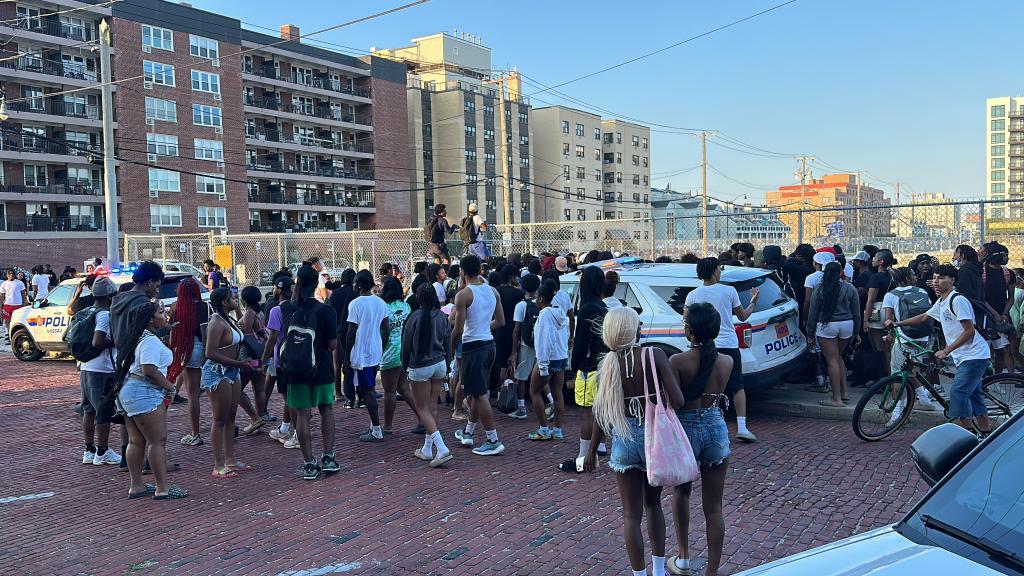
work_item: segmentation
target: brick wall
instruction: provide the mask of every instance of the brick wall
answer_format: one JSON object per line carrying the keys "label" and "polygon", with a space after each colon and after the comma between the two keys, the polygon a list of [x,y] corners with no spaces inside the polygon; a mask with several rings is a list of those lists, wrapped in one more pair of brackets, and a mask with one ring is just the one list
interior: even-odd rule
{"label": "brick wall", "polygon": [[61,238],[56,240],[46,239],[0,239],[0,266],[18,266],[28,269],[36,265],[49,263],[59,275],[65,266],[70,265],[81,272],[83,261],[106,253],[105,239],[101,237],[96,238]]}
{"label": "brick wall", "polygon": [[[112,27],[117,49],[112,66],[117,78],[141,76],[143,72],[143,59],[175,66],[175,88],[156,85],[150,90],[144,89],[142,78],[120,83],[115,97],[116,115],[119,125],[117,136],[120,158],[147,163],[145,138],[148,132],[177,135],[179,144],[179,158],[160,157],[157,162],[160,168],[187,170],[193,172],[223,174],[225,178],[236,180],[226,182],[226,200],[219,200],[217,195],[196,193],[194,175],[181,173],[181,193],[161,192],[159,198],[149,198],[148,166],[122,162],[118,170],[119,192],[121,196],[120,221],[124,233],[150,233],[150,204],[181,205],[182,228],[162,227],[161,232],[172,233],[205,232],[198,227],[197,212],[199,206],[226,208],[228,230],[232,233],[248,233],[249,225],[246,181],[244,134],[242,115],[240,59],[230,56],[221,59],[219,68],[189,55],[189,33],[173,31],[174,52],[154,49],[150,54],[141,53],[141,26],[138,22],[114,17]],[[147,96],[175,100],[177,105],[177,122],[156,121],[152,127],[145,123],[145,100]],[[217,135],[212,127],[194,125],[192,118],[192,103],[221,107],[223,115],[223,135]],[[223,141],[225,168],[219,168],[214,161],[195,160],[194,138]],[[191,69],[219,74],[222,101],[216,101],[213,94],[191,90]],[[220,54],[236,54],[241,47],[220,40]]]}
{"label": "brick wall", "polygon": [[408,116],[405,85],[378,78],[372,78],[374,165],[376,188],[375,198],[376,214],[366,218],[368,228],[374,226],[379,229],[404,228],[411,226],[411,192],[389,192],[389,190],[409,190],[410,175],[408,133]]}

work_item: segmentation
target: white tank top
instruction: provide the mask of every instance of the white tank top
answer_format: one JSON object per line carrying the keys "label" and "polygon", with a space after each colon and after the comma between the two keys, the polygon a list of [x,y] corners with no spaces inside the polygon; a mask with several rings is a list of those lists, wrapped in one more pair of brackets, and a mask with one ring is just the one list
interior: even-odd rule
{"label": "white tank top", "polygon": [[492,287],[486,283],[479,285],[467,285],[473,295],[473,301],[467,310],[467,314],[462,341],[465,343],[477,341],[493,341],[493,335],[490,330],[490,325],[496,305],[496,299]]}

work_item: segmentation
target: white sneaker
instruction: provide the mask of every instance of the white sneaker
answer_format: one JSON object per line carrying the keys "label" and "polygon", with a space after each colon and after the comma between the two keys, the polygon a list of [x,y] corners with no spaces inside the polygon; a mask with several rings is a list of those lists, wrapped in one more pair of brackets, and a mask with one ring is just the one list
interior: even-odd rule
{"label": "white sneaker", "polygon": [[283,432],[278,428],[274,428],[269,432],[269,437],[283,444],[284,443],[291,438],[292,434],[290,430],[288,433]]}
{"label": "white sneaker", "polygon": [[926,394],[917,397],[914,407],[914,410],[923,411],[940,411],[941,407]]}
{"label": "white sneaker", "polygon": [[744,431],[737,431],[736,438],[742,441],[752,443],[757,442],[757,438],[749,429]]}
{"label": "white sneaker", "polygon": [[459,429],[454,432],[455,438],[459,441],[462,446],[467,447],[473,447],[473,440],[472,435],[465,434],[464,429]]}
{"label": "white sneaker", "polygon": [[890,418],[886,426],[891,426],[898,422],[902,416],[902,412],[905,407],[906,403],[904,400],[899,401],[891,414]]}
{"label": "white sneaker", "polygon": [[95,465],[114,464],[121,464],[122,457],[116,453],[112,448],[108,448],[101,457],[97,453],[91,463]]}
{"label": "white sneaker", "polygon": [[296,449],[300,448],[300,444],[296,433],[291,436],[288,440],[283,443],[285,449]]}
{"label": "white sneaker", "polygon": [[95,452],[83,451],[82,464],[92,464],[95,457]]}

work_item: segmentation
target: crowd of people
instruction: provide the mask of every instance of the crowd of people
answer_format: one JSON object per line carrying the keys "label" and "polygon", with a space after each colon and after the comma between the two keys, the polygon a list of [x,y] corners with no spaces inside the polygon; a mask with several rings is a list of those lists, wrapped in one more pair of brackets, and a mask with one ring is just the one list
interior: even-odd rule
{"label": "crowd of people", "polygon": [[[723,266],[756,266],[773,270],[780,285],[797,301],[818,387],[832,394],[823,404],[840,407],[849,401],[848,358],[854,348],[884,355],[893,373],[902,368],[902,347],[909,341],[935,350],[935,359],[951,358],[958,368],[950,387],[950,416],[990,431],[979,384],[992,356],[997,370],[1013,369],[1020,358],[1018,336],[984,328],[985,318],[1019,327],[1024,296],[1021,271],[1006,269],[1008,250],[996,242],[976,249],[958,246],[951,266],[924,254],[901,268],[890,250],[866,246],[848,260],[840,247],[800,245],[786,258],[779,247],[739,244],[717,257],[659,257],[656,262],[692,262],[703,284],[686,295],[684,323],[691,349],[671,357],[659,348],[641,349],[638,313],[614,297],[619,280],[616,271],[582,264],[613,258],[611,253],[480,256],[472,252],[451,264],[443,247],[432,247],[433,262],[417,262],[407,292],[401,267],[387,262],[376,272],[349,269],[332,279],[313,256],[294,272],[276,272],[270,295],[251,285],[235,292],[207,262],[208,303],[201,298],[200,282],[188,277],[178,284],[176,303],[166,310],[157,298],[164,271],[154,262],[142,262],[121,288],[100,274],[87,277],[92,292],[88,308],[75,306],[75,322],[88,322],[93,336],[81,360],[83,464],[119,464],[129,471],[128,498],[174,499],[188,497],[188,491],[169,482],[166,452],[167,407],[181,390],[187,396],[189,433],[180,440],[185,446],[202,446],[200,396],[209,396],[212,477],[233,479],[253,466],[238,459],[234,440],[270,425],[270,437],[301,454],[302,477],[309,481],[337,471],[334,404],[366,412],[368,423],[358,442],[387,442],[400,404],[408,405],[423,441],[410,454],[430,467],[444,466],[456,458],[449,442],[482,457],[505,452],[493,403],[499,392],[515,392],[507,417],[537,421],[527,440],[539,442],[565,440],[566,394],[579,409],[580,438],[557,466],[568,474],[588,474],[606,457],[621,491],[627,553],[633,574],[647,574],[641,525],[646,514],[655,574],[691,574],[689,539],[690,481],[673,487],[672,507],[679,553],[666,559],[661,489],[648,481],[644,423],[653,404],[671,406],[688,440],[702,480],[702,507],[708,526],[707,574],[717,574],[725,534],[722,501],[731,447],[723,411],[732,405],[737,413],[736,439],[751,442],[758,439],[747,427],[741,356],[733,321],[751,315],[759,295],[755,288],[744,307],[735,288],[720,282]],[[581,275],[575,300],[560,286],[560,276],[574,271]],[[450,439],[442,436],[442,406],[459,425]],[[110,445],[113,424],[121,425],[122,458]],[[274,392],[285,400],[280,415],[269,413]],[[922,389],[914,408],[935,409]],[[426,227],[449,227],[442,205],[436,222]],[[314,410],[319,418],[319,440],[310,433]],[[0,294],[8,298],[19,286],[4,284]],[[249,422],[235,424],[239,407]],[[155,485],[143,482],[147,472],[154,473]]]}

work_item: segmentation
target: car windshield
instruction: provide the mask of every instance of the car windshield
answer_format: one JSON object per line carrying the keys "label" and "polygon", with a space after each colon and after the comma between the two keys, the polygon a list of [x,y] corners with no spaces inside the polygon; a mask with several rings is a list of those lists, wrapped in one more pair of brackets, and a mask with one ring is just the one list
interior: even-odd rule
{"label": "car windshield", "polygon": [[[182,276],[175,276],[173,277],[165,278],[160,290],[158,298],[163,299],[167,299],[176,298],[178,285],[183,278],[191,278],[191,276],[184,277]],[[199,286],[201,294],[209,292],[207,288],[201,284]]]}
{"label": "car windshield", "polygon": [[[897,527],[898,531],[917,542],[932,543],[971,560],[1003,570],[1012,564],[1004,564],[980,549],[948,534],[950,527],[979,540],[982,548],[1012,551],[1024,551],[1024,484],[1020,480],[1020,474],[1024,467],[1024,419],[1019,418],[1003,426],[1011,426],[997,436],[942,486],[930,493],[925,501]],[[945,526],[948,530],[940,530],[935,526]]]}
{"label": "car windshield", "polygon": [[[784,293],[773,275],[766,275],[739,282],[722,282],[737,289],[741,303],[744,307],[749,305],[751,288],[757,287],[760,291],[760,296],[754,308],[755,312],[766,310],[789,301],[788,296]],[[684,314],[686,296],[696,287],[692,286],[657,286],[651,285],[651,289],[679,314]]]}

